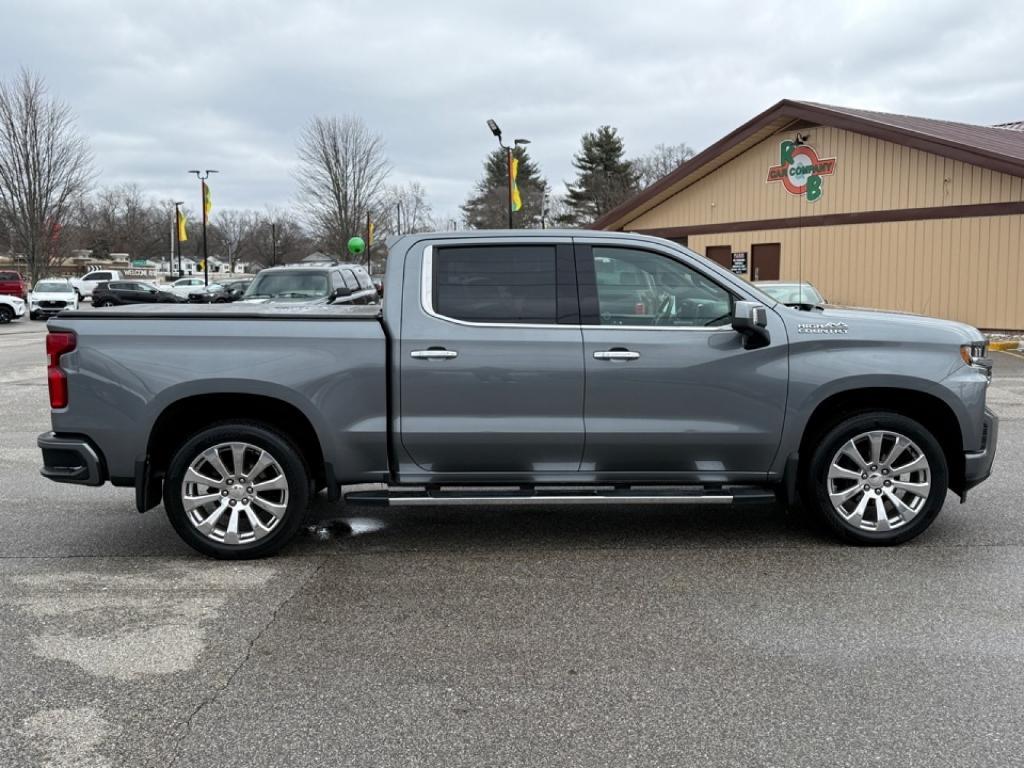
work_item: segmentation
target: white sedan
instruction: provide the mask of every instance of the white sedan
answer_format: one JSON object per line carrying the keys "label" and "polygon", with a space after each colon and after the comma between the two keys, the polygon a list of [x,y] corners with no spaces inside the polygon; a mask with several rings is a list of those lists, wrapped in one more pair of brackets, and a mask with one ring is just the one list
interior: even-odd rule
{"label": "white sedan", "polygon": [[[203,291],[205,286],[203,277],[185,277],[174,281],[168,285],[159,286],[163,290],[169,291],[182,298],[187,299],[191,293]],[[211,282],[209,288],[216,287],[216,283]]]}

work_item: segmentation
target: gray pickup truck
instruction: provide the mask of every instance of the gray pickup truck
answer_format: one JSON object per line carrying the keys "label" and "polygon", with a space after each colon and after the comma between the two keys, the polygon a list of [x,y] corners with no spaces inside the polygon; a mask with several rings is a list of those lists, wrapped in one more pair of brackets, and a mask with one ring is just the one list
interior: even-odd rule
{"label": "gray pickup truck", "polygon": [[[411,234],[391,243],[383,306],[153,306],[65,313],[49,321],[47,348],[53,431],[39,436],[44,476],[59,482],[134,486],[140,512],[163,504],[174,528],[193,548],[215,557],[246,558],[275,553],[301,528],[311,495],[325,490],[329,499],[394,505],[721,504],[778,500],[810,510],[841,537],[857,543],[895,545],[927,529],[952,489],[960,498],[989,475],[996,447],[998,420],[985,404],[991,373],[984,336],[970,326],[923,317],[830,307],[781,305],[736,276],[676,243],[618,232],[548,231]],[[344,492],[345,487],[369,482],[381,489]]]}

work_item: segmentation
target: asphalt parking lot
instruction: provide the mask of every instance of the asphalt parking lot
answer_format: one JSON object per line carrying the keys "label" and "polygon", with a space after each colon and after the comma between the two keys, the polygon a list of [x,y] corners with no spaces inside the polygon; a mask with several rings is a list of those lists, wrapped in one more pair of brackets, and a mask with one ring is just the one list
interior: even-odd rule
{"label": "asphalt parking lot", "polygon": [[0,328],[0,765],[15,766],[642,766],[1008,766],[1024,764],[1024,358],[1000,352],[989,402],[1002,418],[996,473],[962,506],[951,496],[933,528],[910,544],[884,551],[838,546],[780,508],[707,509],[431,510],[398,513],[317,505],[319,524],[276,559],[238,565],[200,558],[179,541],[160,510],[139,516],[130,490],[55,485],[39,477],[36,435],[48,428],[42,324],[25,320]]}

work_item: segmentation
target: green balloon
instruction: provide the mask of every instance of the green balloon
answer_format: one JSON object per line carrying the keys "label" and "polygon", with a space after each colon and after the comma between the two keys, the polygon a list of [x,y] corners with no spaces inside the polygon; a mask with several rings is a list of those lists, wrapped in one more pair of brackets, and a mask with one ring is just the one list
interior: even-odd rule
{"label": "green balloon", "polygon": [[365,243],[362,237],[354,236],[349,239],[347,244],[348,252],[354,255],[362,253],[365,249]]}

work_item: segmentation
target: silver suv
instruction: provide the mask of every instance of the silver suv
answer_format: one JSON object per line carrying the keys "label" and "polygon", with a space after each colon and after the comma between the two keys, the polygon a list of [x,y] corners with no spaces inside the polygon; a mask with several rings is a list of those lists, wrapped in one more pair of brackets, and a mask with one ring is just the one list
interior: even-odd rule
{"label": "silver suv", "polygon": [[268,268],[259,272],[242,297],[242,302],[255,303],[322,304],[369,304],[378,302],[379,296],[366,269],[360,265],[332,263],[300,264]]}

